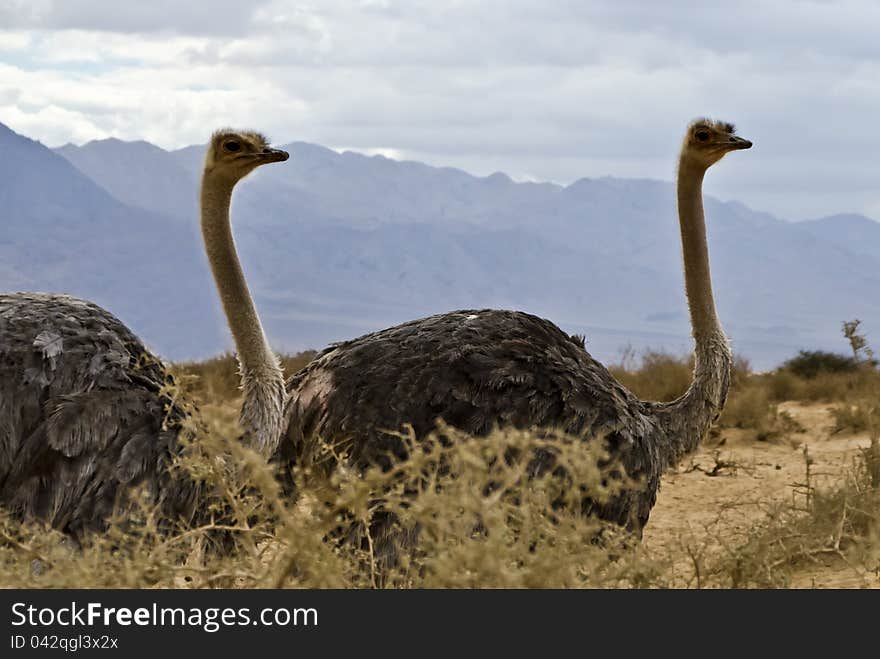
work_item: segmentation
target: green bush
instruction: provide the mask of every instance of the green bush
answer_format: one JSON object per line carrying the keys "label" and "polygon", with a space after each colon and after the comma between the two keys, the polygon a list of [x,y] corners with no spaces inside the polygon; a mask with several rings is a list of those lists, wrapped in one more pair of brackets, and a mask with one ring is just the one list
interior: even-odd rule
{"label": "green bush", "polygon": [[821,373],[846,373],[853,372],[859,367],[853,357],[826,351],[812,351],[800,350],[798,355],[790,359],[783,364],[782,368],[800,377],[810,379],[814,378]]}

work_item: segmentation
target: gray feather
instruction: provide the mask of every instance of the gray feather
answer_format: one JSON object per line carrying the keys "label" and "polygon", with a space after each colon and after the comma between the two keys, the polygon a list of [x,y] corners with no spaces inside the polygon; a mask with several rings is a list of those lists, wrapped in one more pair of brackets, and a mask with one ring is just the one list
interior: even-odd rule
{"label": "gray feather", "polygon": [[[302,371],[289,378],[288,430],[276,458],[290,466],[307,464],[318,453],[318,438],[334,443],[359,468],[387,462],[387,455],[406,456],[404,442],[384,430],[398,430],[410,423],[420,439],[436,429],[438,421],[480,437],[499,427],[561,429],[586,441],[606,440],[629,474],[645,483],[644,489],[625,490],[604,504],[585,499],[583,508],[638,532],[644,526],[656,498],[663,464],[657,447],[663,440],[663,432],[654,422],[651,405],[637,399],[585,350],[583,337],[571,337],[549,321],[522,312],[490,310],[464,310],[423,318],[329,347]],[[538,472],[551,467],[549,454],[533,466]]]}
{"label": "gray feather", "polygon": [[[113,315],[88,301],[61,295],[24,293],[0,295],[0,502],[17,516],[46,519],[58,528],[71,534],[104,529],[108,516],[126,504],[128,492],[135,486],[144,486],[167,516],[186,521],[193,519],[201,485],[191,480],[170,476],[166,469],[179,449],[177,433],[185,413],[162,393],[171,376],[133,333]],[[171,430],[162,430],[164,421],[170,422]]]}

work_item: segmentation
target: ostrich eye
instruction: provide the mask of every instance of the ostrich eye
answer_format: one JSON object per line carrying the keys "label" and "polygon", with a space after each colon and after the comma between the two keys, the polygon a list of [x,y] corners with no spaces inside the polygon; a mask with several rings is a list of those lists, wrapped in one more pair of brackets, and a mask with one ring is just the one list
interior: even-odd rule
{"label": "ostrich eye", "polygon": [[696,131],[695,137],[696,135],[697,140],[704,142],[708,140],[710,136],[709,132],[705,130],[701,130],[697,132]]}
{"label": "ostrich eye", "polygon": [[236,152],[240,151],[241,147],[239,143],[235,141],[229,141],[224,144],[224,148],[228,151],[232,152]]}

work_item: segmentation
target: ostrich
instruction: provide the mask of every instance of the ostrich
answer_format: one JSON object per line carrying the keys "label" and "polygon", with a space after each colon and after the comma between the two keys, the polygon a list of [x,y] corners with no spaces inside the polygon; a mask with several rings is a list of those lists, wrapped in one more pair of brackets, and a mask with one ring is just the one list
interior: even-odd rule
{"label": "ostrich", "polygon": [[[145,485],[166,519],[191,520],[200,501],[200,486],[191,479],[173,477],[167,469],[179,449],[185,408],[166,393],[172,377],[136,336],[112,314],[91,302],[64,295],[18,293],[0,295],[0,502],[18,517],[43,519],[76,539],[85,531],[105,529],[108,517],[133,486]],[[222,130],[213,135],[206,156],[201,189],[201,222],[206,250],[237,349],[244,396],[240,417],[245,440],[258,449],[278,441],[285,393],[282,372],[267,343],[236,256],[229,220],[230,199],[235,184],[260,165],[287,160],[287,152],[271,148],[259,133]]]}
{"label": "ostrich", "polygon": [[[735,135],[733,125],[701,118],[689,125],[679,156],[677,191],[687,299],[695,344],[695,367],[691,386],[678,400],[665,403],[638,400],[586,351],[583,339],[567,335],[551,322],[523,312],[498,310],[464,310],[423,318],[331,346],[288,381],[288,429],[275,455],[282,464],[306,466],[316,463],[321,440],[330,442],[360,470],[371,464],[387,465],[388,456],[406,457],[404,445],[393,432],[409,423],[418,439],[429,435],[439,421],[479,437],[498,427],[559,429],[588,441],[601,437],[629,475],[642,481],[644,487],[624,490],[605,503],[584,501],[585,510],[640,534],[649,517],[664,469],[695,449],[724,405],[730,379],[731,351],[717,317],[711,285],[701,186],[706,170],[730,151],[750,148],[752,143]],[[332,469],[335,463],[322,455],[323,469]]]}

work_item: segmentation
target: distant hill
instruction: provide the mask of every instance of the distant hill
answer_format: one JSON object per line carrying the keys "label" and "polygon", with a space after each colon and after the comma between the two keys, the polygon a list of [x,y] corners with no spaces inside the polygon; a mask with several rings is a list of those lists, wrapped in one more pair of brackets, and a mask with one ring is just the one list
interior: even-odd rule
{"label": "distant hill", "polygon": [[[468,307],[516,307],[551,318],[569,331],[587,333],[588,348],[603,360],[615,359],[621,346],[660,347],[682,352],[690,348],[673,186],[666,182],[609,178],[580,180],[566,187],[548,183],[518,183],[501,173],[479,178],[458,170],[328,149],[297,141],[287,146],[292,160],[259,172],[242,184],[233,206],[236,240],[270,338],[277,347],[290,350],[315,347],[429,313]],[[27,249],[11,273],[0,265],[0,288],[66,286],[115,304],[164,355],[176,358],[208,355],[230,345],[200,251],[196,212],[197,184],[205,147],[197,146],[170,152],[146,143],[106,140],[57,150],[77,169],[30,140],[28,148],[67,167],[63,176],[39,162],[16,166],[29,181],[28,191],[3,208],[20,227],[20,236],[7,244]],[[800,348],[846,349],[840,334],[840,322],[857,316],[880,336],[880,253],[868,245],[878,225],[865,218],[790,224],[737,203],[706,198],[715,287],[721,318],[737,349],[763,368],[780,362]],[[105,251],[121,256],[90,280],[68,263],[67,277],[51,279],[47,263],[63,254],[76,261],[71,245],[59,244],[49,251],[26,220],[36,213],[50,234],[62,223],[74,224],[78,241],[97,233]],[[151,276],[150,310],[128,309],[125,290],[141,284],[128,270]],[[736,154],[706,177],[709,191],[713,178],[759,154]],[[847,228],[854,221],[866,232],[853,238]],[[102,228],[123,223],[136,235]],[[62,187],[71,191],[64,201],[52,201]],[[8,192],[6,179],[0,179],[0,202]],[[166,308],[164,299],[189,308]]]}
{"label": "distant hill", "polygon": [[0,207],[3,213],[0,246],[0,291],[26,290],[60,292],[87,297],[108,308],[137,331],[151,346],[172,357],[200,352],[204,341],[216,351],[225,340],[218,307],[210,293],[211,280],[198,241],[198,227],[192,224],[124,204],[53,151],[0,125]]}
{"label": "distant hill", "polygon": [[880,260],[880,223],[859,214],[839,214],[819,219],[802,222],[797,225],[804,229],[814,236],[838,247],[846,252],[867,256]]}
{"label": "distant hill", "polygon": [[69,144],[54,150],[69,161],[84,174],[100,185],[121,202],[171,216],[179,216],[183,213],[190,214],[197,206],[197,189],[198,179],[189,169],[175,164],[165,151],[145,141],[125,142],[115,139],[91,141],[85,149]]}

